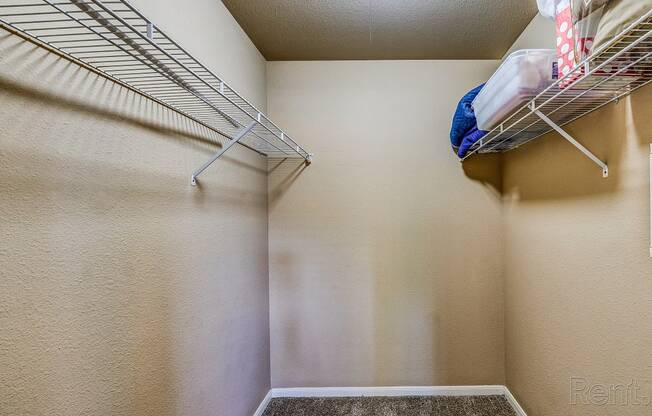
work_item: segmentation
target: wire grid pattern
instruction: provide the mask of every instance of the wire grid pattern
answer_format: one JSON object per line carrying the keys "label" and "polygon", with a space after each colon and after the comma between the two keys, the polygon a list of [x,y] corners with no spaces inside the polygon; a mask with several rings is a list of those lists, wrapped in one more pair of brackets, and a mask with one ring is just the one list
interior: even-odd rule
{"label": "wire grid pattern", "polygon": [[594,53],[568,74],[560,79],[510,116],[473,146],[462,161],[476,153],[493,153],[510,151],[549,132],[553,129],[533,112],[537,110],[546,115],[559,126],[563,126],[628,94],[652,81],[652,10]]}
{"label": "wire grid pattern", "polygon": [[147,19],[125,0],[13,0],[0,2],[0,22],[34,39],[39,43],[93,68],[109,78],[118,81],[204,125],[231,139],[237,135],[238,131],[255,122],[255,127],[240,142],[264,155],[310,159],[310,155],[263,114]]}

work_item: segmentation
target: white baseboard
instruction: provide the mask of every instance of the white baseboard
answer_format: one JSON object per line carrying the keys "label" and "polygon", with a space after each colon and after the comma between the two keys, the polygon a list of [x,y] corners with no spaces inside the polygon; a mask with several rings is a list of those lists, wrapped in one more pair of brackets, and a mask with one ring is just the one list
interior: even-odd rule
{"label": "white baseboard", "polygon": [[269,390],[268,392],[256,410],[253,416],[262,416],[263,413],[267,407],[273,396],[273,390]]}
{"label": "white baseboard", "polygon": [[272,398],[307,397],[341,397],[402,396],[478,396],[497,395],[504,396],[518,416],[527,416],[508,388],[502,385],[485,385],[483,386],[405,386],[383,387],[328,387],[306,388],[274,388],[270,390],[261,403],[253,416],[261,416]]}
{"label": "white baseboard", "polygon": [[508,387],[504,386],[504,395],[505,397],[512,407],[517,415],[518,416],[527,416],[526,412],[524,410],[512,394]]}
{"label": "white baseboard", "polygon": [[272,397],[340,397],[393,396],[457,396],[490,395],[504,395],[505,390],[505,386],[397,386],[391,387],[334,387],[312,388],[276,388],[272,389]]}

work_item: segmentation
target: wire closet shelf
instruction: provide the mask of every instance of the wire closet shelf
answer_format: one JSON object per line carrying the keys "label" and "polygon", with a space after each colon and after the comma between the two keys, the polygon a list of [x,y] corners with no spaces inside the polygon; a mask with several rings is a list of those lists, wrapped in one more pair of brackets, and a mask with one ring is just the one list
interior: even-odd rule
{"label": "wire closet shelf", "polygon": [[[652,10],[586,59],[569,73],[558,80],[492,130],[472,147],[462,161],[477,153],[495,153],[509,151],[542,136],[554,129],[564,135],[560,127],[623,97],[652,81]],[[580,149],[597,163],[601,163],[593,155],[580,145]],[[607,175],[609,171],[604,164],[603,169]],[[567,133],[564,137],[573,142]]]}
{"label": "wire closet shelf", "polygon": [[[0,2],[0,22],[5,28],[23,35],[40,45],[60,54],[140,93],[206,126],[231,140],[223,150],[238,142],[263,155],[311,160],[311,155],[256,108],[161,30],[125,0],[15,0],[8,2]],[[201,173],[212,161],[195,174]]]}

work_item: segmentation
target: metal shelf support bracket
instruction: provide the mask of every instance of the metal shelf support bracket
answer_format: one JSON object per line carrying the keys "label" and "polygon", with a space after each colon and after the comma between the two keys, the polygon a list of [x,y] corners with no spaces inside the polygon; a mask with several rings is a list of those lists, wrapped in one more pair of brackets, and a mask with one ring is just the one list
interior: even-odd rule
{"label": "metal shelf support bracket", "polygon": [[600,167],[602,171],[604,179],[609,176],[609,170],[608,165],[601,160],[564,130],[539,110],[532,110],[536,115],[564,138],[579,150],[587,157]]}
{"label": "metal shelf support bracket", "polygon": [[254,121],[244,128],[243,126],[234,137],[218,152],[208,161],[192,174],[191,180],[191,184],[196,187],[197,183],[197,177],[200,175],[210,166],[233,146],[245,137],[258,123],[257,121]]}

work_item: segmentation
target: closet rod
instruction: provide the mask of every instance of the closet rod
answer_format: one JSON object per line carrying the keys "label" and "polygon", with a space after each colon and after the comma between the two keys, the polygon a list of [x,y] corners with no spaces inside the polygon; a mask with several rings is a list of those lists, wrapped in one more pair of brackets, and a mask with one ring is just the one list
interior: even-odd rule
{"label": "closet rod", "polygon": [[[16,2],[0,5],[0,24],[6,29],[143,95],[195,121],[221,135],[266,156],[303,159],[307,163],[312,162],[312,155],[227,84],[125,0],[34,0],[30,2]],[[222,150],[229,149],[233,146],[226,144]]]}

